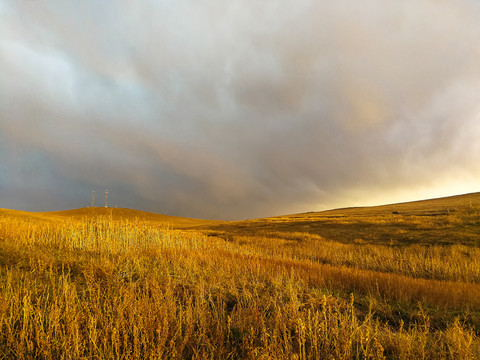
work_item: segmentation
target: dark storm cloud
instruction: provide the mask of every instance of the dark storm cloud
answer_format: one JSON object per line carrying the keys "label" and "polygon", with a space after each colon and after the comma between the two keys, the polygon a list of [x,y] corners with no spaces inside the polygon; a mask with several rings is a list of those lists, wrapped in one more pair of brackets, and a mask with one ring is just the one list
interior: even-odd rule
{"label": "dark storm cloud", "polygon": [[109,188],[112,204],[185,216],[227,218],[259,216],[376,201],[390,202],[403,197],[476,190],[473,185],[480,175],[479,148],[480,52],[477,45],[480,34],[480,8],[474,0],[446,1],[297,1],[286,4],[275,1],[118,1],[0,1],[0,207],[46,210],[89,205],[90,191]]}

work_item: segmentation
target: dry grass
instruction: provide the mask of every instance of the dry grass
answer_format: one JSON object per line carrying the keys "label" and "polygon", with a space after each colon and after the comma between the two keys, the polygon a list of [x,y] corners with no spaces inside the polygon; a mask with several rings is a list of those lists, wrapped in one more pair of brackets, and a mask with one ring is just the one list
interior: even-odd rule
{"label": "dry grass", "polygon": [[[196,229],[185,229],[193,222],[168,225],[150,218],[130,218],[110,214],[91,216],[67,216],[63,214],[36,214],[0,211],[0,359],[143,359],[443,359],[480,359],[480,280],[479,249],[471,244],[432,244],[430,240],[410,244],[373,237],[369,240],[361,233],[366,229],[385,226],[405,236],[416,228],[426,232],[477,226],[476,209],[455,212],[453,220],[440,222],[417,213],[414,218],[397,219],[390,214],[365,213],[326,218],[325,214],[309,214],[236,223],[195,223]],[[329,227],[340,229],[345,226],[356,239],[340,242],[328,236]],[[315,217],[319,222],[305,231]],[[318,234],[324,224],[326,233]]]}

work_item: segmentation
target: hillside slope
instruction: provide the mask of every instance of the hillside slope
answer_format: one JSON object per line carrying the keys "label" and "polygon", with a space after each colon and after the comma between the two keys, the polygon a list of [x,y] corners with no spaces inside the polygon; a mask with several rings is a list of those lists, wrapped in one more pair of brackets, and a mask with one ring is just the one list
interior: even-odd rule
{"label": "hillside slope", "polygon": [[152,223],[167,223],[172,226],[180,228],[187,227],[193,227],[201,225],[206,226],[223,223],[221,221],[197,219],[165,215],[138,210],[125,208],[111,208],[97,207],[93,208],[88,207],[69,210],[43,213],[43,214],[54,216],[67,217],[79,219],[89,216],[107,216],[111,217],[115,220],[122,219],[136,219]]}
{"label": "hillside slope", "polygon": [[46,212],[30,212],[6,209],[0,209],[0,217],[18,218],[24,220],[30,220],[50,222],[56,222],[68,219],[74,219],[78,220],[90,217],[106,216],[114,220],[138,220],[143,222],[147,222],[152,225],[163,225],[167,224],[174,228],[194,228],[200,226],[214,226],[224,223],[221,221],[196,219],[159,214],[132,209],[122,208],[104,208],[100,207],[90,208],[83,208],[60,211]]}
{"label": "hillside slope", "polygon": [[379,206],[337,209],[319,212],[313,212],[233,222],[228,222],[202,227],[207,231],[222,237],[243,236],[261,236],[266,237],[300,239],[310,235],[320,236],[326,239],[346,243],[356,242],[360,243],[383,244],[393,245],[398,244],[451,244],[480,245],[480,193],[467,194],[442,198]]}
{"label": "hillside slope", "polygon": [[271,237],[286,236],[291,237],[307,235],[317,235],[329,240],[344,242],[354,242],[396,244],[408,244],[415,243],[480,245],[480,192],[441,198],[377,206],[346,208],[237,221],[228,221],[206,220],[172,216],[124,208],[83,208],[51,212],[27,212],[14,210],[0,209],[0,216],[10,216],[48,221],[56,221],[67,218],[78,219],[93,216],[108,216],[115,220],[125,219],[138,220],[156,225],[166,224],[179,229],[196,229],[210,235],[216,235],[226,238],[234,236],[262,236]]}

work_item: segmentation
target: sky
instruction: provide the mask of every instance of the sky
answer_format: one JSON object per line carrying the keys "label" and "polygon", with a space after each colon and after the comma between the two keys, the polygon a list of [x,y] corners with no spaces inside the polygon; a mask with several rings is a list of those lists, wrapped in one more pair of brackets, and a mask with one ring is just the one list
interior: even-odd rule
{"label": "sky", "polygon": [[216,219],[240,219],[328,209],[337,207],[382,204],[480,191],[480,6],[478,0],[301,0],[289,1],[267,0],[101,0],[0,0],[0,208],[34,211],[61,210],[89,206],[95,190],[97,206],[104,206],[104,189],[109,189],[109,205],[188,217]]}

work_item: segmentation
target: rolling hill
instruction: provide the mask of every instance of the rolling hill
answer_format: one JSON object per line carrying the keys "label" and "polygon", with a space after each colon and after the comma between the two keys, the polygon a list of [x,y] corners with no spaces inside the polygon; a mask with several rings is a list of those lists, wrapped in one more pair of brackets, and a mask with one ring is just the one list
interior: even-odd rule
{"label": "rolling hill", "polygon": [[67,217],[76,219],[80,219],[85,217],[100,216],[108,216],[115,220],[124,219],[136,219],[154,224],[163,224],[167,223],[173,227],[177,228],[194,227],[202,225],[207,226],[218,224],[223,222],[212,220],[206,220],[182,217],[172,216],[132,209],[124,208],[111,208],[97,207],[93,208],[88,207],[76,209],[43,213],[44,215],[58,217]]}
{"label": "rolling hill", "polygon": [[347,243],[355,241],[359,242],[381,244],[450,244],[480,245],[480,192],[461,195],[402,203],[363,207],[353,207],[245,220],[231,221],[206,220],[172,216],[124,208],[87,207],[69,210],[49,212],[28,212],[13,210],[0,209],[0,216],[5,215],[49,221],[56,221],[67,218],[74,219],[81,219],[86,217],[107,216],[115,220],[125,219],[136,220],[149,223],[153,226],[167,224],[173,228],[197,230],[211,236],[219,236],[223,238],[231,238],[235,236],[254,236],[279,237],[277,236],[301,237],[306,234],[317,235],[329,240]]}
{"label": "rolling hill", "polygon": [[451,244],[480,245],[480,193],[468,194],[434,199],[369,207],[344,208],[318,212],[312,212],[241,221],[225,222],[198,227],[210,231],[216,235],[226,238],[234,236],[252,236],[300,238],[310,235],[317,235],[325,239],[345,243],[361,243],[398,245],[419,244]]}
{"label": "rolling hill", "polygon": [[148,223],[152,225],[163,225],[167,224],[172,227],[180,229],[187,228],[194,228],[200,226],[214,226],[223,223],[223,221],[195,219],[191,218],[172,216],[125,208],[112,208],[96,207],[94,208],[87,207],[60,211],[40,212],[31,212],[7,209],[0,209],[0,217],[10,217],[24,219],[40,220],[50,222],[55,222],[67,219],[73,219],[78,220],[86,218],[101,217],[108,217],[114,220],[138,220],[144,223]]}

